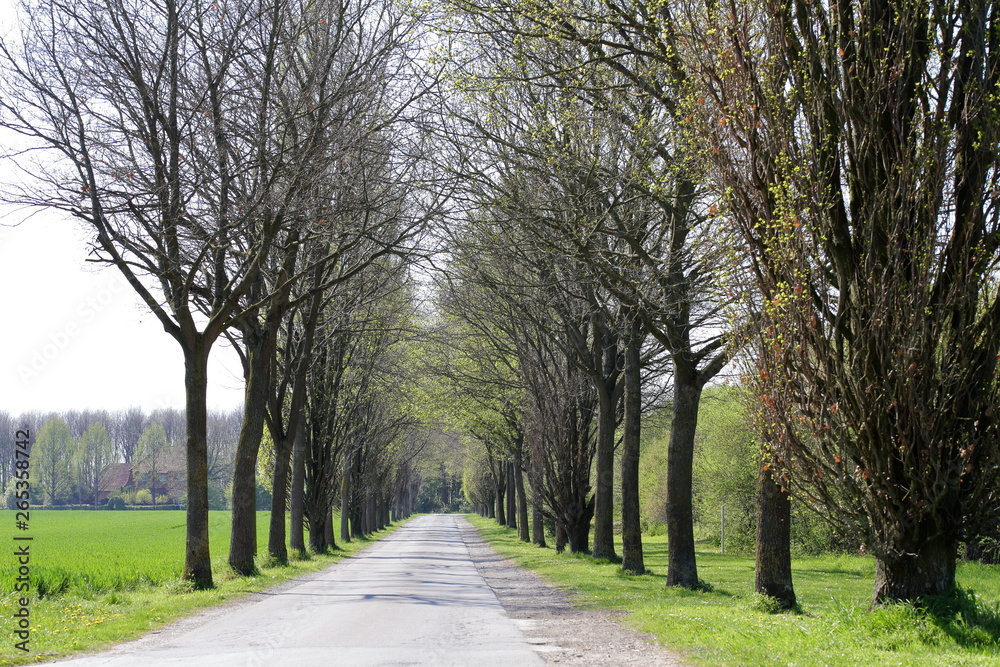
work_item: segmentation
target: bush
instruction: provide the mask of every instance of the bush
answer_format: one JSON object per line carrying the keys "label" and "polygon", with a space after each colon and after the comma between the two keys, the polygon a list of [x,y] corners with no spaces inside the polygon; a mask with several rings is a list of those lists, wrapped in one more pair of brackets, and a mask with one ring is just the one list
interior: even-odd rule
{"label": "bush", "polygon": [[977,535],[967,541],[964,556],[965,558],[987,564],[1000,564],[1000,519],[992,519],[982,528]]}
{"label": "bush", "polygon": [[473,506],[463,497],[459,497],[452,500],[452,502],[443,510],[448,513],[458,513],[463,514],[472,513],[474,510]]}
{"label": "bush", "polygon": [[106,509],[111,510],[125,510],[126,506],[125,502],[122,497],[118,496],[113,496],[108,499]]}
{"label": "bush", "polygon": [[156,496],[156,505],[165,505],[170,503],[170,498],[166,495],[161,495]]}
{"label": "bush", "polygon": [[4,507],[9,510],[14,510],[18,509],[16,503],[20,501],[16,496],[17,492],[16,485],[16,479],[12,478],[4,491]]}
{"label": "bush", "polygon": [[658,522],[654,522],[649,524],[648,528],[645,532],[652,537],[659,536],[667,534],[667,524]]}
{"label": "bush", "polygon": [[135,492],[134,500],[134,504],[141,505],[148,505],[152,504],[152,493],[147,489],[142,489]]}
{"label": "bush", "polygon": [[793,498],[791,512],[791,547],[793,555],[800,556],[804,555],[813,556],[825,553],[841,553],[855,551],[859,544],[848,537],[840,534],[826,521],[819,515],[807,507],[804,501]]}

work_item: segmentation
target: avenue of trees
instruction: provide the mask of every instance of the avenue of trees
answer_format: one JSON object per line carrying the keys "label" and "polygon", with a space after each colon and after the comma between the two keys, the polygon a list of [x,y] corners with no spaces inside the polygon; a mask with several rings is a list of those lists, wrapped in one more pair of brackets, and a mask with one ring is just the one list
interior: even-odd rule
{"label": "avenue of trees", "polygon": [[[1000,504],[1000,199],[1000,8],[987,0],[848,0],[834,5],[756,1],[587,0],[569,3],[452,0],[432,6],[389,0],[161,0],[29,1],[18,38],[0,43],[0,124],[26,142],[15,158],[27,177],[3,196],[12,203],[58,209],[92,230],[92,258],[120,271],[184,352],[187,401],[181,424],[91,420],[82,426],[50,419],[38,430],[33,459],[42,498],[95,495],[95,471],[109,462],[143,460],[164,446],[184,447],[188,492],[186,577],[202,588],[213,585],[206,530],[210,479],[229,469],[233,518],[228,563],[243,575],[255,571],[257,487],[264,479],[273,498],[267,553],[279,562],[308,547],[320,551],[378,528],[416,509],[462,509],[464,500],[530,541],[616,561],[629,573],[644,573],[642,540],[651,488],[669,540],[667,585],[701,588],[695,553],[696,524],[706,525],[705,507],[729,503],[757,559],[756,589],[790,608],[796,601],[791,574],[792,543],[808,528],[821,543],[861,546],[876,559],[874,603],[953,593],[959,546],[987,533]],[[207,356],[221,337],[238,349],[246,378],[245,405],[219,457],[205,401]],[[666,452],[649,452],[652,413],[666,414]],[[706,395],[728,406],[730,422],[714,408],[701,420]],[[644,481],[653,457],[666,469],[661,484]],[[718,466],[709,451],[741,465]],[[712,451],[698,438],[716,432]]]}

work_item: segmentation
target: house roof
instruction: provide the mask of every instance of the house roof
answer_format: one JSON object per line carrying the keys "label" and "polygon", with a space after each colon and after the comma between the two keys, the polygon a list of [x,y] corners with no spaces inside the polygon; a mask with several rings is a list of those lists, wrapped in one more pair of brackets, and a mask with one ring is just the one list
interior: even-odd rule
{"label": "house roof", "polygon": [[125,487],[132,486],[132,465],[125,463],[119,463],[107,467],[101,474],[99,484],[99,490],[102,492],[113,492]]}

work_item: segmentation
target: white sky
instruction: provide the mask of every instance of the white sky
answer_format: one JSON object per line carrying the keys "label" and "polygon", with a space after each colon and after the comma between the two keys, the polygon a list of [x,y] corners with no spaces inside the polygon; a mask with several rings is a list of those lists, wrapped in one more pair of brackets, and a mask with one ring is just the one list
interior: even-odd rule
{"label": "white sky", "polygon": [[[16,414],[27,411],[60,411],[138,406],[147,410],[184,407],[183,360],[179,347],[142,303],[116,270],[86,263],[87,231],[80,223],[54,211],[29,216],[29,212],[0,207],[0,410]],[[242,403],[243,380],[237,356],[224,340],[215,344],[210,359],[208,404],[210,409],[231,409]],[[13,0],[0,0],[0,32],[7,33]],[[10,165],[0,160],[0,183],[10,179]]]}
{"label": "white sky", "polygon": [[[59,411],[139,406],[149,411],[160,407],[184,407],[183,360],[178,344],[164,330],[116,270],[86,263],[85,229],[78,223],[53,214],[35,215],[14,228],[7,226],[25,216],[8,212],[0,221],[0,327],[0,409],[16,414],[26,411]],[[243,381],[236,353],[219,342],[213,350],[210,360],[209,408],[230,409],[242,403]]]}

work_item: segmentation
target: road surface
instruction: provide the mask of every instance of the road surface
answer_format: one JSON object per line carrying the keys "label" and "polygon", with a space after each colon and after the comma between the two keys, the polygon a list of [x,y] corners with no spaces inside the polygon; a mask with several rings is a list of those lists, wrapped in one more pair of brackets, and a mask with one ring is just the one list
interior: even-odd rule
{"label": "road surface", "polygon": [[160,633],[98,655],[57,663],[76,666],[195,665],[200,667],[266,665],[324,666],[407,665],[515,666],[526,667],[545,663],[513,620],[508,615],[473,563],[462,535],[465,520],[457,515],[431,515],[415,518],[356,557],[347,560],[306,581],[254,596],[255,601],[214,616],[210,613]]}

